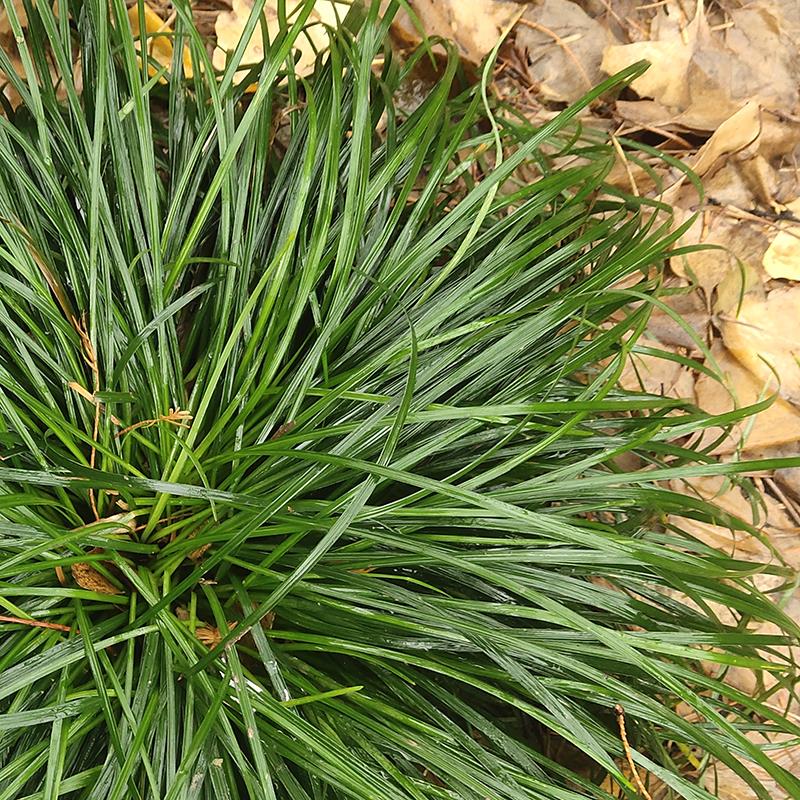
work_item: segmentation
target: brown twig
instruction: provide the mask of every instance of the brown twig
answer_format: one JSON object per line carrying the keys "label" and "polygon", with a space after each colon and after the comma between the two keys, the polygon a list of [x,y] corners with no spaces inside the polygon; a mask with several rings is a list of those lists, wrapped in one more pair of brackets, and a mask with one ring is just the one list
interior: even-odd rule
{"label": "brown twig", "polygon": [[622,126],[616,133],[617,136],[629,136],[638,131],[642,130],[654,133],[674,142],[683,148],[689,150],[693,149],[692,144],[687,140],[674,131],[670,131],[660,126],[648,124],[633,120],[625,120],[623,117],[623,122],[631,127]]}
{"label": "brown twig", "polygon": [[640,192],[636,183],[630,164],[624,151],[616,135],[611,135],[610,139],[613,147],[623,166],[626,172],[632,193],[637,197],[640,197]]}
{"label": "brown twig", "polygon": [[800,511],[794,502],[788,498],[784,492],[780,488],[773,478],[769,477],[764,480],[764,482],[782,503],[785,508],[796,524],[800,526]]}
{"label": "brown twig", "polygon": [[[599,0],[609,14],[616,20],[621,27],[626,28],[632,27],[644,38],[646,35],[646,31],[632,19],[628,17],[623,18],[616,12],[614,10],[608,0]],[[628,35],[630,36],[630,31],[628,31]]]}
{"label": "brown twig", "polygon": [[620,736],[628,765],[631,771],[634,781],[641,796],[647,800],[653,800],[643,783],[640,777],[632,755],[632,749],[628,741],[626,729],[624,711],[621,705],[617,704],[614,708],[619,728]]}
{"label": "brown twig", "polygon": [[32,627],[44,628],[66,632],[72,632],[72,627],[60,624],[36,620],[32,620],[10,616],[0,615],[0,622],[12,623],[24,625]]}

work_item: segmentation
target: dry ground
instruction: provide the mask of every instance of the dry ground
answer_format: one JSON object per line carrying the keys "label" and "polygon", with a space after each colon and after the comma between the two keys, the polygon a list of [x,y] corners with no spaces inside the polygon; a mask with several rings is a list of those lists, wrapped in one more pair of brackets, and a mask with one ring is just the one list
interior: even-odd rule
{"label": "dry ground", "polygon": [[[681,244],[716,245],[672,260],[667,286],[675,290],[653,316],[647,336],[656,348],[710,363],[727,377],[723,384],[677,362],[645,354],[636,355],[622,379],[628,384],[673,396],[693,397],[702,408],[715,413],[775,396],[774,403],[749,423],[737,426],[714,447],[720,459],[746,459],[776,455],[800,455],[800,171],[800,0],[532,0],[409,0],[426,32],[455,39],[465,58],[477,65],[503,35],[494,88],[531,119],[547,119],[609,74],[645,58],[653,66],[616,100],[595,104],[585,113],[584,122],[607,130],[616,140],[635,139],[692,168],[703,182],[703,197],[675,165],[645,154],[632,159],[621,146],[611,180],[634,193],[661,197],[677,207],[679,221],[695,217]],[[764,505],[755,508],[741,490],[719,479],[699,479],[680,488],[713,499],[727,510],[757,520],[777,553],[756,540],[736,541],[728,530],[698,523],[696,534],[741,556],[761,559],[779,557],[800,568],[800,468],[753,476],[764,493]],[[216,63],[224,64],[225,50],[235,47],[251,5],[249,0],[202,0],[195,4]],[[751,796],[733,775],[710,771],[710,789],[726,800],[743,800]],[[155,1],[146,21],[149,32],[170,31],[170,5]],[[772,702],[789,713],[800,714],[792,687],[772,687]],[[412,44],[419,36],[411,17],[402,14],[395,29],[398,45]],[[346,3],[317,0],[317,19],[333,25]],[[317,26],[298,63],[301,70],[313,63],[315,45],[324,47],[324,28]],[[173,49],[168,37],[150,40],[154,58],[168,64]],[[789,748],[776,751],[775,757],[800,772],[800,751]],[[0,11],[0,46],[15,52],[5,12]],[[755,692],[771,689],[756,685],[753,675],[740,671],[729,678]],[[800,592],[775,597],[800,616]],[[253,61],[262,54],[260,34],[249,45]],[[267,0],[268,20],[276,26],[275,0]],[[679,325],[669,310],[678,311],[686,323]],[[721,433],[710,431],[709,442]]]}

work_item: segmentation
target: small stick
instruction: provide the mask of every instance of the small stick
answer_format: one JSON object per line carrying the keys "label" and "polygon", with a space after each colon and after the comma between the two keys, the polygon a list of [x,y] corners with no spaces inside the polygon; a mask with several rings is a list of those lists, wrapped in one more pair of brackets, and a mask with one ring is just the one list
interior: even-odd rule
{"label": "small stick", "polygon": [[692,149],[692,144],[675,132],[672,132],[662,127],[654,125],[650,125],[637,121],[622,119],[630,125],[630,128],[621,127],[615,135],[620,136],[626,136],[639,130],[645,130],[656,134],[662,136],[688,150]]}
{"label": "small stick", "polygon": [[627,762],[630,768],[634,781],[641,796],[648,800],[654,800],[645,787],[640,777],[633,759],[632,750],[628,741],[625,722],[624,711],[621,705],[617,704],[614,708],[617,718],[620,735]]}
{"label": "small stick", "polygon": [[616,136],[612,134],[610,138],[612,145],[626,172],[632,192],[636,197],[640,197],[640,193],[633,174],[629,161]]}
{"label": "small stick", "polygon": [[71,632],[72,628],[68,626],[60,624],[36,620],[31,620],[10,616],[0,615],[0,622],[14,623],[34,627],[44,628],[66,632]]}
{"label": "small stick", "polygon": [[772,478],[766,478],[764,482],[775,494],[783,504],[789,514],[796,523],[800,526],[800,514],[795,503],[788,498]]}

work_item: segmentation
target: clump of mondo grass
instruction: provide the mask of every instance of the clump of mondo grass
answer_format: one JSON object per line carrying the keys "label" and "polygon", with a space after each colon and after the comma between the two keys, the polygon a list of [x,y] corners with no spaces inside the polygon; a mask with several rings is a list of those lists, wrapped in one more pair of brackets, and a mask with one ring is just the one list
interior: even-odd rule
{"label": "clump of mondo grass", "polygon": [[[178,3],[172,69],[140,63],[123,1],[26,3],[26,33],[8,2],[25,74],[0,59],[23,103],[0,118],[0,605],[0,798],[246,798],[408,800],[644,797],[655,778],[676,797],[703,799],[702,766],[722,761],[767,799],[753,767],[798,797],[800,780],[769,761],[770,734],[800,735],[798,726],[768,704],[724,684],[724,667],[771,669],[788,680],[792,665],[780,657],[798,628],[751,583],[755,572],[784,575],[779,565],[753,566],[705,546],[678,529],[680,515],[751,530],[705,503],[665,489],[667,478],[747,472],[750,464],[717,464],[687,444],[696,430],[735,419],[710,419],[683,402],[620,390],[616,379],[647,318],[659,273],[677,237],[667,208],[605,187],[614,149],[580,136],[572,121],[581,108],[635,73],[618,75],[543,127],[492,112],[486,84],[458,89],[458,59],[450,48],[441,81],[413,112],[399,113],[394,100],[416,57],[400,64],[387,47],[388,20],[373,6],[354,8],[307,80],[292,74],[292,51],[313,3],[305,1],[243,83],[233,81],[243,52],[233,53],[224,74],[214,74],[186,4]],[[635,454],[647,469],[627,474],[617,466],[621,454]],[[748,635],[751,620],[768,620],[785,633]],[[278,117],[288,125],[288,146],[275,145]],[[185,46],[195,66],[189,78],[182,71]],[[527,163],[540,177],[518,181]]]}

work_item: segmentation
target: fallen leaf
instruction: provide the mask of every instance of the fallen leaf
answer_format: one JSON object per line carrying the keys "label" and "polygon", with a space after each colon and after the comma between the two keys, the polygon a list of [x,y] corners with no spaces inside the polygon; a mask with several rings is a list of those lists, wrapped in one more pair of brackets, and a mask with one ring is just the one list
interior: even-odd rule
{"label": "fallen leaf", "polygon": [[[6,53],[16,74],[24,76],[24,67],[19,57],[17,47],[12,33],[8,31],[0,34],[0,46]],[[13,109],[16,109],[23,100],[17,91],[9,81],[9,75],[0,69],[0,89]],[[5,16],[5,11],[2,12],[2,20],[7,23]]]}
{"label": "fallen leaf", "polygon": [[618,44],[618,40],[609,29],[592,18],[579,6],[567,0],[542,0],[529,6],[516,28],[516,44],[527,53],[530,78],[537,83],[539,93],[546,99],[561,102],[575,102],[602,79],[601,64],[604,50],[608,45]]}
{"label": "fallen leaf", "polygon": [[119,589],[97,570],[88,563],[84,562],[73,563],[71,569],[72,575],[77,584],[84,589],[102,594],[111,595],[117,595],[121,593]]}
{"label": "fallen leaf", "polygon": [[769,391],[777,391],[781,397],[795,404],[800,403],[800,341],[797,336],[797,321],[800,317],[800,286],[773,289],[763,300],[752,294],[744,295],[738,315],[722,317],[720,327],[724,343],[741,364]]}
{"label": "fallen leaf", "polygon": [[748,291],[761,283],[759,267],[768,245],[768,239],[763,224],[749,220],[743,220],[725,212],[724,208],[711,208],[698,215],[691,226],[680,238],[678,244],[682,247],[701,245],[705,248],[675,256],[670,259],[670,268],[677,276],[697,283],[702,288],[707,301],[713,299],[714,312],[733,313],[738,306],[743,290]]}
{"label": "fallen leaf", "polygon": [[790,3],[781,5],[763,0],[742,8],[730,9],[727,23],[719,30],[713,30],[706,19],[703,1],[698,0],[693,19],[684,26],[678,4],[667,3],[652,22],[649,40],[610,46],[604,54],[603,70],[611,74],[644,58],[653,64],[645,74],[633,82],[632,87],[642,98],[651,98],[673,114],[673,121],[695,130],[714,131],[723,121],[749,101],[791,113],[797,108],[799,97],[796,76],[800,67],[797,44],[800,25]]}
{"label": "fallen leaf", "polygon": [[732,99],[758,98],[763,105],[789,112],[797,108],[800,98],[797,77],[800,60],[797,43],[800,38],[800,6],[793,0],[757,0],[729,10],[731,25],[723,31],[725,49],[730,57],[719,66],[729,68],[721,75],[722,83],[729,92]]}
{"label": "fallen leaf", "polygon": [[[750,524],[765,535],[787,563],[800,567],[800,541],[797,536],[798,530],[779,501],[766,494],[759,497],[764,504],[754,506],[741,487],[731,483],[723,476],[691,478],[688,482],[674,481],[670,486],[674,490],[690,494],[712,503],[723,511]],[[690,533],[698,539],[735,557],[762,562],[774,561],[775,557],[768,547],[756,536],[740,530],[734,531],[724,526],[681,517],[671,520],[676,526]],[[778,541],[782,539],[785,548],[778,547]]]}
{"label": "fallen leaf", "polygon": [[679,21],[679,13],[671,4],[667,4],[653,22],[650,40],[621,45],[609,45],[605,50],[601,66],[606,73],[614,74],[641,60],[649,61],[651,66],[644,74],[632,82],[631,86],[640,96],[652,98],[665,106],[681,109],[687,108],[691,101],[690,89],[685,78],[699,40],[708,37],[708,29],[703,12],[702,0],[698,0],[695,16],[686,28],[682,30]]}
{"label": "fallen leaf", "polygon": [[670,257],[670,268],[676,275],[697,283],[703,290],[707,298],[713,290],[725,277],[733,264],[733,258],[729,251],[722,246],[728,239],[724,234],[725,222],[719,215],[712,213],[697,216],[678,241],[678,246],[682,248],[701,245],[701,249]]}
{"label": "fallen leaf", "polygon": [[750,101],[723,122],[710,138],[698,151],[691,164],[695,173],[702,177],[707,173],[724,158],[755,146],[761,131],[761,112],[760,105],[756,102]]}
{"label": "fallen leaf", "polygon": [[[195,628],[195,637],[203,644],[211,650],[215,647],[222,641],[222,635],[217,627],[202,623]],[[236,622],[228,621],[228,629],[231,630],[236,626]]]}
{"label": "fallen leaf", "polygon": [[[727,766],[718,763],[707,769],[704,780],[705,785],[717,800],[754,800],[755,796],[751,787]],[[800,775],[800,746],[793,744],[782,748],[770,749],[769,754],[770,759],[781,766],[794,776]],[[771,800],[797,800],[778,786],[774,779],[762,767],[750,766],[753,776],[762,783]],[[760,747],[765,744],[764,735],[756,732],[749,732],[744,735]],[[781,714],[786,712],[776,702],[776,708]]]}
{"label": "fallen leaf", "polygon": [[[709,139],[697,152],[694,157],[684,160],[694,173],[705,180],[705,187],[708,194],[714,197],[715,204],[721,204],[720,195],[725,196],[725,203],[733,202],[740,207],[750,207],[752,191],[737,168],[731,169],[731,162],[739,162],[757,157],[759,139],[761,131],[761,111],[758,103],[747,103],[725,120]],[[662,194],[662,201],[682,207],[679,201],[687,180],[686,172],[682,171],[675,182]],[[737,185],[738,193],[731,198],[728,191],[732,183]],[[713,196],[710,189],[714,178],[722,175],[722,181],[716,180]]]}
{"label": "fallen leaf", "polygon": [[[787,685],[774,691],[775,677],[768,674],[761,674],[762,686],[759,687],[758,677],[753,670],[741,668],[734,668],[727,671],[725,678],[726,682],[755,697],[766,689],[772,690],[767,704],[775,710],[784,712],[788,709],[798,711],[798,702],[791,689]],[[771,623],[763,623],[749,628],[754,633],[777,636],[785,635],[786,631]],[[800,619],[800,594],[796,594],[783,604],[783,610],[795,619]],[[771,661],[786,664],[778,657],[779,653],[788,656],[790,651],[788,647],[776,647],[770,652],[762,652],[762,656]],[[800,653],[795,652],[795,659],[800,658]],[[795,549],[795,563],[797,554]]]}
{"label": "fallen leaf", "polygon": [[[697,406],[707,413],[719,415],[754,404],[768,397],[771,393],[750,372],[741,365],[721,343],[715,342],[711,349],[712,354],[725,381],[725,385],[702,373],[695,382],[695,395]],[[718,455],[729,455],[740,449],[750,450],[800,442],[800,410],[778,397],[774,403],[761,413],[736,424],[711,453]],[[701,442],[706,447],[721,437],[725,431],[719,427],[705,430]]]}
{"label": "fallen leaf", "polygon": [[693,291],[664,296],[661,301],[678,314],[689,329],[677,324],[674,318],[659,306],[654,309],[648,321],[647,332],[663,344],[675,348],[681,348],[695,355],[701,355],[697,340],[704,343],[707,341],[710,318],[709,310],[698,292]]}
{"label": "fallen leaf", "polygon": [[635,101],[625,100],[617,100],[615,104],[616,116],[628,122],[647,127],[675,129],[684,127],[675,124],[676,113],[657,101],[645,99]]}
{"label": "fallen leaf", "polygon": [[739,263],[736,269],[730,270],[720,283],[716,286],[713,307],[714,314],[722,318],[729,317],[736,314],[743,297],[750,292],[756,292],[758,297],[764,297],[761,271],[747,263]]}
{"label": "fallen leaf", "polygon": [[[765,270],[770,277],[800,281],[800,223],[792,223],[778,232],[763,257],[763,265]],[[787,205],[787,209],[796,217],[800,218],[800,198]]]}
{"label": "fallen leaf", "polygon": [[[0,8],[0,37],[7,35],[12,33],[11,21],[5,8]],[[13,5],[19,20],[20,24],[23,28],[27,26],[27,17],[24,4],[21,0],[13,0]]]}
{"label": "fallen leaf", "polygon": [[771,111],[765,108],[762,117],[762,129],[759,141],[759,153],[771,162],[775,160],[791,154],[797,147],[800,137],[800,120],[788,118],[778,111]]}
{"label": "fallen leaf", "polygon": [[[438,36],[452,40],[457,44],[462,57],[474,64],[480,64],[488,53],[493,49],[500,35],[519,11],[519,4],[506,0],[425,0],[410,0],[409,4],[428,36]],[[399,12],[393,23],[393,27],[408,44],[414,44],[420,39],[418,30],[405,10]]]}
{"label": "fallen leaf", "polygon": [[580,0],[580,6],[594,19],[601,23],[605,27],[620,41],[635,41],[644,37],[650,24],[650,22],[658,7],[640,0],[584,0]]}
{"label": "fallen leaf", "polygon": [[209,542],[191,551],[188,555],[189,559],[193,561],[199,561],[211,546],[211,543]]}
{"label": "fallen leaf", "polygon": [[[751,208],[754,204],[754,199],[750,188],[736,165],[729,162],[720,169],[704,178],[703,185],[706,196],[713,204],[719,207],[733,207],[739,209]],[[690,190],[692,202],[696,202],[696,194],[693,186]]]}
{"label": "fallen leaf", "polygon": [[[172,65],[174,51],[173,42],[173,29],[145,2],[143,8],[145,27],[145,31],[147,35],[147,52],[149,57],[165,68],[170,69]],[[133,34],[138,38],[141,34],[140,29],[139,6],[135,5],[128,9],[128,16]],[[188,46],[184,45],[183,56],[183,70],[185,77],[191,78],[193,73],[192,62]],[[157,74],[158,70],[154,64],[148,62],[148,75],[152,77]],[[136,50],[141,53],[141,40],[136,40]],[[167,78],[163,76],[159,79],[159,83],[167,83]]]}
{"label": "fallen leaf", "polygon": [[779,177],[777,172],[767,160],[758,153],[749,158],[739,160],[738,167],[744,181],[753,196],[756,205],[766,208],[771,208],[777,211],[781,204],[777,202],[779,194]]}
{"label": "fallen leaf", "polygon": [[[621,386],[630,391],[644,391],[652,394],[679,399],[692,398],[694,391],[694,379],[690,370],[682,365],[666,358],[648,353],[634,353],[630,354],[619,380]],[[641,337],[636,345],[667,353],[676,351],[656,341]]]}
{"label": "fallen leaf", "polygon": [[[727,527],[684,518],[670,518],[670,522],[705,543],[740,559],[764,562],[777,560],[771,548],[775,548],[784,562],[796,568],[800,565],[800,539],[798,529],[780,502],[768,494],[761,496],[763,506],[755,505],[756,519],[750,498],[740,486],[731,484],[723,475],[671,482],[671,489],[682,493],[688,492],[714,504],[730,514],[753,524],[771,544],[770,548],[757,537],[741,531],[732,531]],[[793,712],[798,706],[792,686],[780,685],[781,673],[756,672],[742,668],[726,668],[722,674],[718,665],[706,664],[703,668],[710,674],[724,678],[727,683],[754,696],[761,695],[762,700],[779,713]],[[724,765],[715,764],[709,767],[704,784],[716,797],[728,800],[753,800],[752,790]],[[770,751],[770,756],[794,773],[800,765],[800,749],[795,745]],[[788,647],[773,647],[767,652],[761,651],[761,656],[786,666],[786,658],[796,661],[800,653],[792,655]],[[762,574],[754,576],[754,581],[760,590],[768,592],[781,586],[785,578]],[[714,603],[711,607],[723,623],[736,626],[739,622],[726,606]],[[771,788],[770,797],[790,800],[789,796],[778,789],[762,769],[757,776]],[[784,611],[795,619],[800,619],[800,596],[795,595],[784,605]],[[765,623],[749,628],[754,634],[779,635],[785,633],[772,624]],[[760,744],[764,743],[764,734],[752,732],[747,735]]]}
{"label": "fallen leaf", "polygon": [[[306,75],[313,71],[318,52],[328,47],[328,35],[326,26],[336,27],[349,11],[349,4],[338,0],[318,0],[307,21],[307,26],[294,43],[295,60],[294,64],[297,75]],[[215,68],[221,70],[225,68],[229,53],[233,52],[239,43],[252,8],[252,0],[232,0],[231,12],[221,12],[217,18],[215,26],[217,45],[211,58]],[[247,74],[250,67],[263,61],[265,55],[261,27],[257,25],[243,55],[241,64],[245,67],[237,71],[237,81],[241,81]],[[281,31],[278,11],[278,0],[267,0],[263,12],[270,41]],[[304,0],[286,0],[286,14],[290,19],[293,12]]]}

